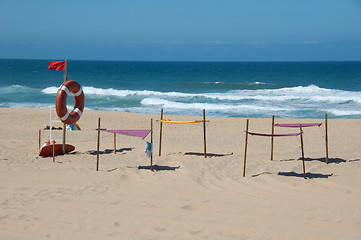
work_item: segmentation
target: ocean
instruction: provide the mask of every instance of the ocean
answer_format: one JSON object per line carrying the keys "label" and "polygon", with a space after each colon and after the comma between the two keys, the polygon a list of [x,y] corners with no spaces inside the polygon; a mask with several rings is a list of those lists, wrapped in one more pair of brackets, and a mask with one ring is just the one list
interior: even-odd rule
{"label": "ocean", "polygon": [[[192,116],[202,116],[202,109],[206,109],[207,116],[230,117],[268,118],[274,115],[279,118],[323,118],[327,112],[329,118],[361,118],[361,61],[353,62],[155,62],[127,61],[90,61],[68,60],[67,79],[77,81],[83,88],[85,96],[85,110],[92,110],[115,111],[159,114],[162,107],[166,114],[172,114]],[[57,90],[63,81],[63,71],[48,70],[48,60],[20,60],[0,59],[0,107],[7,108],[55,108],[55,98]],[[73,96],[68,96],[69,111],[73,104]]]}

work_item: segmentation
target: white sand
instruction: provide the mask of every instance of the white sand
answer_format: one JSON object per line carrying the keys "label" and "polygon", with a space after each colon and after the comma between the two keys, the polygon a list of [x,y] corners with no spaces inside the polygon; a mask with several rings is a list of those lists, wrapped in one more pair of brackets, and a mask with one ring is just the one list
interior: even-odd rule
{"label": "white sand", "polygon": [[[159,116],[127,113],[86,111],[79,122],[82,131],[67,132],[67,142],[74,145],[76,149],[74,153],[56,157],[54,164],[51,158],[38,158],[38,130],[49,123],[49,110],[29,109],[0,109],[0,239],[184,239],[361,239],[361,150],[360,146],[361,120],[329,119],[329,164],[325,163],[324,131],[317,127],[304,129],[304,136],[307,178],[303,180],[299,137],[275,138],[275,161],[270,161],[270,138],[249,137],[246,177],[242,177],[243,169],[245,126],[246,120],[237,118],[210,118],[207,127],[207,152],[212,156],[204,159],[202,124],[172,125],[164,124],[162,156],[158,157],[159,137]],[[100,171],[96,171],[97,119],[101,116],[101,127],[109,129],[141,129],[150,128],[150,118],[154,118],[154,162],[158,171],[139,170],[138,166],[150,167],[150,163],[144,153],[145,141],[138,138],[117,135],[117,153],[113,154],[113,134],[101,133]],[[271,133],[271,119],[250,119],[250,131]],[[276,118],[276,122],[323,122],[323,120],[306,119],[302,120]],[[165,115],[165,119],[180,120],[201,120],[203,117],[186,117]],[[53,136],[61,142],[61,131],[53,131]],[[298,129],[276,129],[277,132],[292,132]],[[43,138],[48,133],[43,131]]]}

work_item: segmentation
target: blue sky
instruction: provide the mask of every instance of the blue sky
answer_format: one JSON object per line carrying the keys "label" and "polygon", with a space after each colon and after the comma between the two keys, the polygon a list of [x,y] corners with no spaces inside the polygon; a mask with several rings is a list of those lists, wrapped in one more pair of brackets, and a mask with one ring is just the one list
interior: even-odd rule
{"label": "blue sky", "polygon": [[361,0],[184,0],[180,1],[172,0],[86,0],[63,0],[59,1],[39,0],[0,0],[0,58],[53,59],[112,60],[179,61],[306,61],[361,60]]}

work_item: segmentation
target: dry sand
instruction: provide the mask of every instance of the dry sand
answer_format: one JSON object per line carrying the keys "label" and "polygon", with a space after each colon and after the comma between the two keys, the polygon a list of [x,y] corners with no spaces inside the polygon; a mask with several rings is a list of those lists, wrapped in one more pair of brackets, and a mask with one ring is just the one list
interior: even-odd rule
{"label": "dry sand", "polygon": [[[360,146],[361,120],[329,119],[329,164],[325,163],[324,129],[316,127],[304,129],[304,136],[307,178],[303,179],[299,137],[275,138],[275,160],[270,162],[270,138],[249,137],[246,177],[242,177],[246,120],[238,118],[208,118],[207,131],[207,151],[211,156],[205,159],[202,154],[203,150],[202,124],[164,125],[162,155],[158,157],[159,137],[159,123],[154,122],[154,162],[157,166],[154,172],[149,171],[150,161],[143,153],[146,139],[117,135],[117,153],[113,154],[113,134],[101,133],[99,172],[96,171],[97,121],[101,116],[101,127],[109,129],[150,129],[150,119],[159,119],[158,115],[110,112],[85,111],[79,122],[82,131],[67,132],[67,142],[74,145],[77,149],[73,153],[56,157],[54,164],[51,158],[38,157],[38,130],[49,123],[49,109],[0,109],[0,239],[158,239],[361,239],[361,150]],[[271,119],[250,119],[250,131],[271,133]],[[165,116],[169,120],[201,120],[203,117]],[[276,119],[278,123],[301,122],[295,119]],[[53,131],[53,136],[61,142],[61,131]],[[303,119],[302,122],[323,122],[323,120]],[[292,132],[297,130],[287,129],[275,129],[279,132]],[[48,132],[42,131],[43,141]],[[138,169],[139,165],[146,169]]]}

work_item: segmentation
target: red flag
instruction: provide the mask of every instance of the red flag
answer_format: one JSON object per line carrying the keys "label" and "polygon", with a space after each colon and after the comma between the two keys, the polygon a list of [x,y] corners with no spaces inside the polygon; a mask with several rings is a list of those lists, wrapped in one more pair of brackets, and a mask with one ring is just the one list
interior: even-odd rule
{"label": "red flag", "polygon": [[49,70],[53,70],[64,71],[65,63],[65,61],[53,61],[49,62],[48,68]]}

